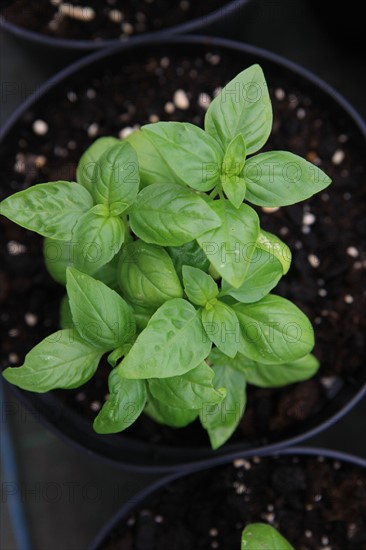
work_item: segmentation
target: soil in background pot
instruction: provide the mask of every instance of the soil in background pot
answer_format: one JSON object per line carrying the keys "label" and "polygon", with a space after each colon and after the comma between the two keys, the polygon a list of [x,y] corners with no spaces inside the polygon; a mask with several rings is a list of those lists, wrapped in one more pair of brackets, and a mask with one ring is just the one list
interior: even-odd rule
{"label": "soil in background pot", "polygon": [[1,13],[6,20],[20,27],[52,37],[79,40],[108,40],[115,39],[124,40],[133,35],[170,28],[207,15],[229,3],[221,0],[212,0],[208,2],[203,0],[106,0],[72,0],[65,2],[61,0],[39,0],[33,3],[26,0],[4,0],[1,6]]}
{"label": "soil in background pot", "polygon": [[[232,440],[264,444],[299,433],[345,385],[358,389],[363,376],[365,349],[365,307],[364,280],[366,265],[366,199],[364,145],[357,130],[347,115],[326,96],[294,75],[289,81],[288,71],[262,61],[273,102],[274,114],[273,132],[265,148],[293,151],[318,165],[335,180],[330,188],[306,202],[285,208],[259,211],[263,228],[279,235],[293,250],[293,265],[274,292],[293,300],[314,322],[316,338],[315,353],[322,365],[319,374],[311,380],[276,390],[249,387],[247,411]],[[74,180],[77,160],[91,142],[101,135],[125,136],[137,125],[160,120],[179,120],[201,125],[210,100],[222,85],[251,63],[259,61],[256,57],[214,47],[186,46],[153,47],[148,53],[132,51],[107,58],[71,77],[26,112],[8,135],[2,147],[0,199],[35,183],[64,179]],[[1,244],[0,287],[1,367],[20,365],[28,351],[43,338],[58,329],[58,305],[65,291],[50,279],[44,267],[41,238],[0,218]],[[144,442],[175,446],[208,447],[208,438],[198,423],[177,431],[160,425],[143,416],[124,435]],[[109,367],[103,363],[90,383],[76,390],[55,392],[61,401],[92,421],[106,398]]]}
{"label": "soil in background pot", "polygon": [[257,458],[246,460],[237,460],[233,463],[186,476],[171,483],[146,498],[119,523],[98,550],[143,550],[147,548],[154,550],[210,550],[214,549],[239,550],[241,532],[245,525],[254,522],[266,522],[278,528],[297,550],[366,550],[366,473],[364,469],[336,460],[302,456],[283,456],[278,458]]}

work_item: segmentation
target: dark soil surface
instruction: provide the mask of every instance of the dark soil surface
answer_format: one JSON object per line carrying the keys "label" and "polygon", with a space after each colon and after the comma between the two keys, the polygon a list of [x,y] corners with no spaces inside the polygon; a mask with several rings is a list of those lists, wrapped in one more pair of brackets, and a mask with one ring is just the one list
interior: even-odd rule
{"label": "dark soil surface", "polygon": [[100,550],[191,550],[210,550],[214,549],[239,550],[241,531],[249,522],[264,522],[273,525],[290,541],[296,550],[366,550],[366,473],[364,469],[321,457],[285,457],[256,459],[250,460],[238,460],[231,464],[197,473],[174,482],[147,498],[125,517],[101,546]]}
{"label": "dark soil surface", "polygon": [[[273,99],[274,128],[266,148],[292,151],[318,164],[335,181],[330,188],[305,203],[268,212],[259,209],[263,228],[280,235],[293,251],[293,267],[274,292],[293,300],[313,321],[316,334],[315,353],[321,363],[320,373],[312,380],[275,390],[250,388],[246,414],[234,436],[235,441],[263,443],[301,432],[315,419],[319,419],[331,399],[346,386],[357,392],[364,377],[365,337],[366,200],[364,144],[353,123],[329,98],[294,75],[289,81],[288,72],[262,62]],[[201,125],[209,101],[219,87],[257,59],[253,57],[209,47],[170,46],[165,49],[156,47],[144,55],[123,52],[118,59],[104,60],[70,78],[28,110],[8,135],[2,147],[0,199],[33,183],[75,178],[76,163],[82,153],[93,140],[102,135],[123,136],[139,125],[160,119],[188,121]],[[42,256],[42,239],[2,218],[0,222],[1,247],[0,270],[0,289],[1,367],[20,365],[26,353],[45,336],[58,329],[58,304],[65,291],[50,279],[45,269]],[[181,446],[208,446],[208,439],[198,424],[181,430],[175,430],[158,425],[144,416],[124,434],[145,442]],[[53,392],[57,396],[91,421],[103,403],[107,390],[108,367],[102,364],[94,379],[79,390]],[[181,109],[174,104],[174,94],[178,88],[187,94],[189,108]]]}
{"label": "dark soil surface", "polygon": [[153,31],[157,31],[185,23],[194,19],[205,16],[222,7],[224,14],[225,6],[229,1],[215,0],[206,1],[202,0],[70,0],[66,2],[60,0],[40,0],[33,2],[26,0],[2,0],[0,12],[6,20],[16,25],[35,32],[54,37],[82,40],[99,40],[114,39],[125,40],[134,35]]}

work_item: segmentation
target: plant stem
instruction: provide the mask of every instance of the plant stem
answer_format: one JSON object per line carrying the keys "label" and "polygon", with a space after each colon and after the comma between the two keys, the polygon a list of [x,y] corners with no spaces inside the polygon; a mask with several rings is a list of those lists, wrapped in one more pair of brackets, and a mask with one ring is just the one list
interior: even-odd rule
{"label": "plant stem", "polygon": [[218,186],[216,186],[211,192],[209,195],[209,198],[215,198],[218,193],[219,189],[218,191]]}

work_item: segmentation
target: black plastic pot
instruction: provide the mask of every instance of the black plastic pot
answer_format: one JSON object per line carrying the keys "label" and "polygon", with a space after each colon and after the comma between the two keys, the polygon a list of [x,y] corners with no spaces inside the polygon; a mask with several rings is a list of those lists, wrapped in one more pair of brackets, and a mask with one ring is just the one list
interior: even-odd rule
{"label": "black plastic pot", "polygon": [[[231,0],[220,8],[206,15],[184,23],[158,31],[143,35],[147,37],[156,34],[166,33],[173,34],[194,33],[210,34],[230,37],[240,25],[244,11],[250,0]],[[53,37],[38,33],[16,25],[0,17],[0,27],[23,41],[27,41],[42,47],[42,53],[47,55],[47,49],[68,50],[81,53],[118,45],[122,41],[115,39],[94,41],[92,40],[81,40]]]}
{"label": "black plastic pot", "polygon": [[[197,477],[197,474],[206,476],[201,488],[210,485],[210,478],[213,482],[218,469],[227,466],[231,466],[232,460],[220,457],[210,466],[209,470],[201,468],[196,468],[185,473],[174,474],[159,480],[141,491],[130,501],[123,505],[120,509],[101,530],[87,550],[104,550],[106,542],[113,539],[113,534],[118,526],[125,523],[135,510],[144,508],[144,512],[148,517],[149,509],[149,497],[154,497],[154,506],[159,502],[159,493],[164,491],[169,492],[168,498],[172,500],[172,507],[180,505],[179,515],[173,528],[181,529],[180,523],[187,512],[187,504],[182,497],[187,490],[187,501],[194,503],[194,495],[185,487],[189,481],[190,477]],[[274,460],[278,458],[289,457],[293,459],[308,457],[330,460],[336,462],[336,468],[340,468],[340,463],[345,463],[366,470],[366,460],[352,455],[325,449],[296,447],[292,449],[282,450],[274,456],[269,453],[245,454],[245,467],[249,464],[248,460],[255,456],[265,460]],[[215,518],[215,510],[218,505],[217,501],[209,501],[202,512],[203,522],[208,515],[213,522],[219,518],[222,524],[226,517]],[[222,490],[216,493],[216,498],[229,501],[234,498]],[[180,484],[179,501],[176,489],[176,484]],[[265,517],[259,517],[254,521],[266,521]],[[239,457],[236,466],[239,470],[241,466]],[[283,469],[282,473],[283,477],[290,474]],[[151,550],[155,547],[152,539],[150,545]],[[265,502],[262,509],[268,512]],[[345,499],[344,506],[351,505]],[[265,478],[258,483],[266,483]],[[288,486],[289,494],[293,488]],[[174,524],[174,519],[170,518],[170,522]],[[198,524],[202,518],[197,517]],[[131,548],[135,547],[131,540]],[[163,517],[160,522],[166,521]],[[277,481],[285,482],[285,479]]]}
{"label": "black plastic pot", "polygon": [[[366,372],[359,370],[355,376],[346,377],[342,387],[327,396],[324,407],[306,421],[302,422],[299,429],[289,429],[277,438],[269,438],[259,437],[253,441],[241,441],[227,444],[216,452],[211,451],[208,446],[192,447],[168,447],[135,440],[120,434],[107,436],[99,436],[93,431],[91,422],[64,405],[55,393],[35,394],[11,387],[23,404],[37,415],[41,422],[62,437],[90,453],[127,469],[145,472],[166,472],[196,465],[207,466],[223,455],[233,458],[244,453],[273,452],[281,448],[296,444],[320,432],[344,416],[366,393]],[[148,40],[137,39],[115,49],[97,52],[77,62],[59,73],[47,82],[32,96],[25,101],[9,119],[2,130],[3,140],[9,135],[14,127],[30,109],[34,109],[38,102],[47,100],[49,93],[74,75],[79,75],[85,70],[105,64],[107,59],[124,59],[124,55],[131,51],[136,58],[139,51],[147,48],[150,53],[154,47],[164,45],[169,52],[182,43],[187,49],[194,46],[220,47],[233,56],[240,56],[243,60],[243,67],[255,62],[260,62],[264,68],[279,71],[283,78],[289,75],[296,79],[297,85],[322,95],[327,104],[336,106],[348,120],[358,138],[362,141],[366,135],[366,128],[364,122],[349,104],[332,88],[309,72],[278,56],[254,47],[226,40],[203,37],[172,37],[164,36]]]}

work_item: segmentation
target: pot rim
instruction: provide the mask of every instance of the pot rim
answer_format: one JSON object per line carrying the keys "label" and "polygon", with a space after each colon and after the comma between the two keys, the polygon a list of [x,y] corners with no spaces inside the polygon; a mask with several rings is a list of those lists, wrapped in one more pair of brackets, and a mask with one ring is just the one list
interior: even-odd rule
{"label": "pot rim", "polygon": [[134,38],[127,42],[118,45],[93,52],[75,61],[59,71],[44,82],[17,107],[0,128],[0,142],[4,139],[15,122],[31,105],[63,80],[80,70],[91,64],[116,53],[142,47],[147,44],[181,43],[223,47],[259,56],[266,60],[282,66],[309,81],[324,92],[332,97],[348,114],[353,120],[366,139],[366,122],[363,118],[347,99],[330,85],[308,69],[276,53],[247,43],[225,38],[202,35],[177,35],[165,33],[155,35],[148,35]]}
{"label": "pot rim", "polygon": [[[360,132],[366,137],[366,125],[362,118],[344,97],[317,76],[293,62],[286,59],[279,55],[254,46],[223,38],[209,37],[201,35],[182,36],[178,35],[135,38],[128,42],[109,49],[100,50],[78,60],[62,70],[45,82],[20,105],[7,120],[0,131],[0,141],[4,139],[12,127],[29,107],[66,78],[76,73],[81,69],[115,54],[143,47],[147,45],[181,44],[215,46],[232,49],[267,60],[287,69],[316,86],[331,97],[349,116]],[[50,397],[51,391],[42,402],[39,395],[22,391],[13,386],[9,385],[11,389],[28,409],[36,413],[42,423],[49,429],[55,432],[64,440],[98,458],[129,471],[149,473],[166,473],[198,466],[207,466],[222,456],[233,459],[242,455],[250,456],[252,452],[251,448],[245,451],[237,449],[240,443],[235,443],[231,451],[222,451],[222,455],[215,454],[203,458],[193,454],[193,448],[185,449],[188,458],[182,464],[181,459],[177,462],[162,465],[152,464],[139,464],[123,461],[123,457],[117,456],[113,453],[108,456],[103,455],[99,449],[103,446],[103,441],[98,445],[88,447],[71,434],[66,432],[40,410],[36,407],[41,403],[43,407],[52,407],[55,397]],[[284,439],[258,447],[256,451],[272,453],[279,449],[297,444],[316,435],[348,413],[366,394],[366,380],[355,393],[352,392],[353,397],[339,408],[337,412],[310,429],[306,429],[298,435],[288,437]],[[137,453],[146,448],[146,444],[134,442]],[[83,426],[91,423],[73,412],[75,418],[79,418]],[[124,445],[128,449],[129,439],[124,438]],[[166,452],[167,446],[157,447]]]}
{"label": "pot rim", "polygon": [[[179,479],[199,472],[203,470],[209,470],[219,466],[227,465],[233,462],[233,457],[222,456],[208,466],[198,466],[163,477],[147,486],[139,491],[112,516],[102,528],[88,547],[88,550],[100,550],[100,546],[109,534],[123,518],[129,514],[132,510],[153,493]],[[339,461],[345,462],[351,465],[366,469],[366,459],[353,454],[326,448],[310,447],[295,447],[291,448],[283,449],[277,452],[269,451],[261,451],[248,454],[239,455],[235,458],[271,457],[274,458],[282,456],[308,456],[317,457],[319,456]]]}
{"label": "pot rim", "polygon": [[47,35],[27,29],[8,21],[4,18],[0,16],[0,27],[19,38],[28,40],[39,45],[58,48],[66,50],[76,50],[80,52],[84,51],[88,52],[123,44],[131,40],[142,37],[149,39],[158,35],[183,34],[188,33],[199,32],[214,24],[219,22],[224,18],[247,5],[252,0],[231,0],[225,5],[209,13],[183,23],[160,30],[147,32],[142,35],[136,35],[132,38],[125,41],[118,39],[103,39],[99,40],[85,39],[76,39],[60,38]]}

